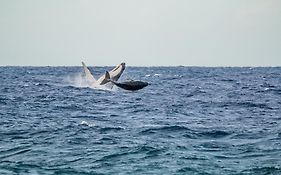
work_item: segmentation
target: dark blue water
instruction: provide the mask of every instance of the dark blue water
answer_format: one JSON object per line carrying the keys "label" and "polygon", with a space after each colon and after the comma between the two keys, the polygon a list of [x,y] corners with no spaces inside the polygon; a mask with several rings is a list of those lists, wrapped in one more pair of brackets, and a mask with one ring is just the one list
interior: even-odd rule
{"label": "dark blue water", "polygon": [[[0,174],[66,174],[193,174],[208,174],[212,175],[221,174],[281,174],[281,68],[210,68],[188,67],[157,67],[147,68],[127,67],[121,79],[131,78],[147,81],[151,84],[140,91],[130,92],[117,88],[113,91],[87,88],[81,74],[82,67],[0,67]],[[111,68],[109,67],[96,67],[93,74],[100,75]]]}

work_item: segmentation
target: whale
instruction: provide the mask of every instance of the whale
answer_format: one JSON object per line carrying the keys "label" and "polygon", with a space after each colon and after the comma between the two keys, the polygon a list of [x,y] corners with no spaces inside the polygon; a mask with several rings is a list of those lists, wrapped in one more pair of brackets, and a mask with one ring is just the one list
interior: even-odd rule
{"label": "whale", "polygon": [[105,78],[106,80],[104,81],[108,81],[112,83],[118,87],[126,90],[133,91],[139,90],[144,88],[144,87],[148,86],[148,83],[147,82],[132,80],[121,82],[120,83],[112,79],[110,74],[107,70],[105,74]]}
{"label": "whale", "polygon": [[[105,74],[100,77],[101,78],[96,79],[84,62],[82,62],[82,64],[83,68],[87,83],[90,87],[99,87],[103,85],[110,89],[112,89],[114,85],[114,83],[113,83],[107,79]],[[110,77],[113,81],[118,81],[118,80],[124,71],[126,66],[125,65],[124,61],[123,63],[122,63],[118,65],[110,71],[108,73]]]}

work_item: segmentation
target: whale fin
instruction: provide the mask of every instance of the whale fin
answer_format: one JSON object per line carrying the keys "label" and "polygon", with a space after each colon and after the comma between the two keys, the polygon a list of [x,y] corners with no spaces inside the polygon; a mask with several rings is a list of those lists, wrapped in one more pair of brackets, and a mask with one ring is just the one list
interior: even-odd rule
{"label": "whale fin", "polygon": [[108,80],[110,80],[110,75],[108,71],[106,71],[105,75],[105,79]]}
{"label": "whale fin", "polygon": [[105,76],[105,80],[107,80],[107,82],[112,82],[110,83],[116,84],[117,82],[111,79],[110,74],[108,71],[106,71]]}
{"label": "whale fin", "polygon": [[100,83],[100,85],[103,85],[109,82],[111,82],[110,75],[108,71],[107,70],[104,76],[104,78]]}
{"label": "whale fin", "polygon": [[89,69],[87,67],[84,62],[82,62],[83,68],[86,78],[87,82],[89,85],[94,85],[92,84],[96,83],[96,79],[94,77],[91,73]]}
{"label": "whale fin", "polygon": [[[119,79],[125,68],[125,63],[120,63],[122,64],[117,65],[115,68],[110,71],[108,71],[111,80],[116,81]],[[102,85],[110,81],[105,81],[105,74],[103,75],[98,79],[97,80],[97,84]],[[105,85],[107,86],[107,87],[111,89],[112,89],[113,85],[112,83],[109,83]]]}

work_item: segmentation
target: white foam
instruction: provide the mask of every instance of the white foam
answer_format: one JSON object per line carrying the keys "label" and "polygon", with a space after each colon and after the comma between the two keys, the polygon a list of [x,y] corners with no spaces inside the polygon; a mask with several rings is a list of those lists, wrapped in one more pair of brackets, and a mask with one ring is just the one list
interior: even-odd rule
{"label": "white foam", "polygon": [[94,89],[103,90],[110,91],[114,91],[117,89],[113,88],[112,89],[104,85],[92,85],[94,86],[89,86],[89,88]]}
{"label": "white foam", "polygon": [[93,122],[81,121],[80,125],[86,125],[84,126],[94,127],[95,125]]}

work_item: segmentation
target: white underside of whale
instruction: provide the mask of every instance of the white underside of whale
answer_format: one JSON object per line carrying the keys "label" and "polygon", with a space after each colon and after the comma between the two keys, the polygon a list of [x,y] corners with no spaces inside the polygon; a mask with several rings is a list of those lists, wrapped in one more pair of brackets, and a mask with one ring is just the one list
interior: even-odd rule
{"label": "white underside of whale", "polygon": [[[106,80],[105,74],[103,75],[98,79],[96,79],[88,68],[85,64],[86,63],[82,62],[83,68],[85,74],[86,80],[88,84],[91,88],[98,88],[106,86],[104,87],[111,89],[113,88],[114,84],[107,79]],[[119,79],[125,68],[125,63],[118,64],[115,68],[110,71],[109,72],[109,73],[111,80],[117,81]]]}

